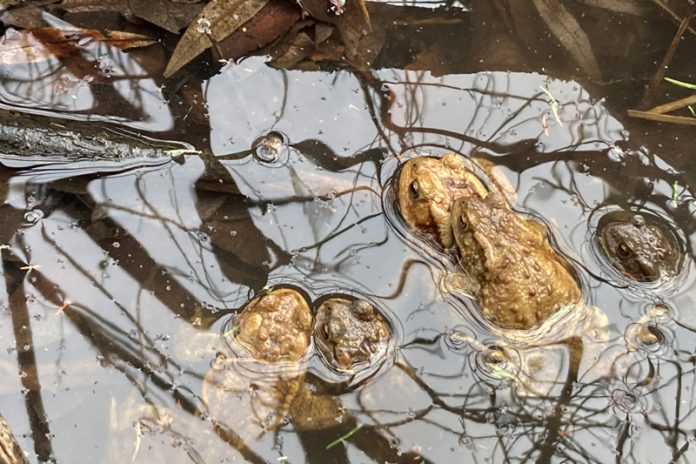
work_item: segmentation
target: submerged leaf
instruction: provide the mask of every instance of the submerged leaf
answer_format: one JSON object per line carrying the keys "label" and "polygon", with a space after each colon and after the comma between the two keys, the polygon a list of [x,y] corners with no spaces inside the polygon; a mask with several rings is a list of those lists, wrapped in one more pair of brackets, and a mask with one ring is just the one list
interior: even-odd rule
{"label": "submerged leaf", "polygon": [[216,42],[223,40],[254,16],[267,4],[269,0],[211,0],[203,9],[187,29],[179,41],[169,62],[164,72],[164,77],[169,77],[181,68],[213,45],[211,39]]}
{"label": "submerged leaf", "polygon": [[130,0],[129,5],[134,15],[166,30],[173,33],[177,33],[191,23],[201,11],[203,7],[203,3],[176,3],[171,0]]}
{"label": "submerged leaf", "polygon": [[105,44],[123,50],[148,46],[157,42],[146,36],[133,33],[117,31],[101,31],[90,29],[59,29],[47,27],[19,31],[12,29],[7,30],[5,34],[0,40],[0,64],[6,65],[11,64],[34,63],[44,61],[54,57],[61,57],[69,55],[77,50],[89,48],[99,44]]}
{"label": "submerged leaf", "polygon": [[271,0],[250,20],[241,28],[232,33],[229,37],[220,42],[218,48],[223,59],[237,59],[271,43],[288,32],[301,18],[301,9],[296,3],[285,0]]}
{"label": "submerged leaf", "polygon": [[278,69],[285,69],[295,65],[305,59],[314,51],[315,43],[313,39],[305,32],[301,32],[297,34],[284,52],[270,61],[269,65]]}
{"label": "submerged leaf", "polygon": [[592,50],[589,39],[576,20],[557,0],[532,0],[539,13],[549,29],[578,64],[584,72],[588,74],[591,78],[597,79],[601,77],[600,69]]}
{"label": "submerged leaf", "polygon": [[362,68],[370,68],[379,54],[384,44],[386,33],[385,25],[381,24],[371,29],[369,22],[369,13],[358,6],[358,0],[355,0],[352,4],[348,5],[344,14],[340,16],[336,23],[336,27],[345,46],[345,54],[347,59],[355,66]]}

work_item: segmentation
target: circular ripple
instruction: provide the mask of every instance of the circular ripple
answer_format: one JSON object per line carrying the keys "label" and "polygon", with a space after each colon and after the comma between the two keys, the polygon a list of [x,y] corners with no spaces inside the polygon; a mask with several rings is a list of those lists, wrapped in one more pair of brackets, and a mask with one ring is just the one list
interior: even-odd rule
{"label": "circular ripple", "polygon": [[645,315],[656,324],[662,325],[666,324],[670,324],[674,321],[677,316],[675,308],[669,306],[663,303],[656,303],[658,304],[651,305],[646,308]]}
{"label": "circular ripple", "polygon": [[288,158],[288,154],[287,141],[285,136],[279,132],[275,131],[272,131],[256,139],[252,144],[254,156],[260,161],[267,164],[284,164]]}
{"label": "circular ripple", "polygon": [[648,404],[647,398],[645,396],[641,391],[635,388],[631,388],[625,385],[621,385],[609,390],[609,396],[610,408],[612,413],[618,417],[624,418],[628,415],[643,413],[647,410]]}
{"label": "circular ripple", "polygon": [[520,366],[520,360],[517,352],[509,348],[498,345],[487,345],[471,353],[469,360],[472,370],[477,377],[484,382],[492,386],[498,386],[502,384],[519,378]]}
{"label": "circular ripple", "polygon": [[464,351],[476,340],[476,336],[472,330],[466,327],[461,326],[457,326],[452,329],[447,331],[443,339],[446,346],[450,349],[456,351]]}
{"label": "circular ripple", "polygon": [[674,335],[670,329],[656,324],[653,322],[637,323],[628,326],[625,333],[625,339],[628,347],[634,350],[640,351],[652,356],[659,357],[663,356],[671,350],[673,345]]}

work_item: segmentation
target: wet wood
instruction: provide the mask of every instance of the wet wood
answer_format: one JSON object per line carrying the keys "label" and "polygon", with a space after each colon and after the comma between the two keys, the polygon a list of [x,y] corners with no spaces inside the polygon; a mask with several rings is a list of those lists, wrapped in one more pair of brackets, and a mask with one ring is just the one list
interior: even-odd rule
{"label": "wet wood", "polygon": [[666,73],[687,28],[695,13],[691,13],[688,17],[683,18],[668,50],[658,68],[657,72],[653,77],[644,97],[643,104],[647,106],[656,96],[657,89],[664,79]]}
{"label": "wet wood", "polygon": [[691,117],[675,116],[657,113],[649,111],[628,110],[628,115],[632,117],[656,121],[676,124],[687,125],[691,125],[696,126],[696,118]]}
{"label": "wet wood", "polygon": [[192,147],[176,142],[162,142],[133,132],[129,133],[123,130],[112,129],[108,126],[76,121],[62,121],[0,109],[0,163],[5,164],[9,160],[38,160],[45,163],[61,161],[108,161],[148,165],[169,162],[173,154],[182,149],[191,151]]}
{"label": "wet wood", "polygon": [[647,111],[657,113],[663,114],[671,112],[688,106],[696,103],[696,93],[694,95],[672,102],[657,106]]}
{"label": "wet wood", "polygon": [[[677,14],[671,7],[662,0],[653,0],[653,2],[661,8],[667,13],[678,23],[682,22],[682,17]],[[696,35],[696,29],[688,25],[686,30],[690,32],[691,34]]]}

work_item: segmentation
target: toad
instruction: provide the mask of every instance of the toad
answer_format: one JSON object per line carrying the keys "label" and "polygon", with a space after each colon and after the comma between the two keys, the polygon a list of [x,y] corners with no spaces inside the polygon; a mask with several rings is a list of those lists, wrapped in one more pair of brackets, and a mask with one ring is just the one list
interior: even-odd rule
{"label": "toad", "polygon": [[305,298],[295,290],[287,288],[279,288],[251,301],[236,318],[237,326],[236,340],[252,355],[255,360],[262,362],[275,362],[284,361],[297,362],[303,357],[309,348],[312,325],[312,315],[307,302]]}
{"label": "toad", "polygon": [[606,214],[599,220],[597,238],[605,255],[613,267],[625,276],[639,282],[653,282],[676,275],[680,265],[681,256],[673,233],[665,228],[653,218],[627,211],[615,211]]}
{"label": "toad", "polygon": [[307,301],[299,292],[290,288],[276,288],[250,301],[236,317],[232,329],[227,331],[230,347],[238,356],[233,358],[221,353],[205,377],[202,394],[210,416],[220,430],[228,437],[241,437],[245,443],[257,440],[266,432],[276,430],[288,417],[297,430],[321,429],[342,423],[345,413],[339,401],[332,396],[317,394],[307,382],[305,376],[307,359],[310,346],[313,317]]}
{"label": "toad", "polygon": [[390,336],[391,330],[384,318],[369,302],[360,299],[350,300],[344,298],[331,298],[322,303],[317,311],[314,337],[317,348],[326,363],[334,369],[342,371],[351,369],[357,365],[375,360],[385,353]]}
{"label": "toad", "polygon": [[488,191],[482,182],[466,165],[464,156],[453,153],[448,153],[439,158],[427,156],[416,157],[409,160],[402,167],[398,177],[396,193],[400,212],[406,223],[414,230],[433,239],[446,249],[454,244],[450,222],[450,208],[455,199],[466,196],[486,197]]}
{"label": "toad", "polygon": [[564,261],[550,245],[546,227],[537,221],[526,218],[512,210],[500,194],[492,192],[485,199],[478,196],[463,196],[454,202],[451,213],[451,221],[453,236],[460,254],[460,263],[472,282],[466,290],[477,299],[485,317],[504,329],[531,329],[541,324],[562,307],[577,302],[581,296],[578,284]]}

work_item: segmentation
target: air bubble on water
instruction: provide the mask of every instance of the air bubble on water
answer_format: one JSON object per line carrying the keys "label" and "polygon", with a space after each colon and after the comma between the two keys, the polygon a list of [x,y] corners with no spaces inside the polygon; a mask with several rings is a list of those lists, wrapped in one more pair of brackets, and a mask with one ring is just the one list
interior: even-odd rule
{"label": "air bubble on water", "polygon": [[120,243],[118,241],[114,241],[112,244],[112,245],[114,248],[118,248],[120,247]]}
{"label": "air bubble on water", "polygon": [[196,27],[197,32],[202,33],[200,34],[210,35],[211,33],[211,23],[208,19],[203,17],[203,18],[198,19],[197,24],[197,29]]}
{"label": "air bubble on water", "polygon": [[230,230],[229,234],[231,237],[235,237],[237,235],[237,231],[235,230]]}
{"label": "air bubble on water", "polygon": [[42,210],[36,209],[35,210],[27,211],[24,216],[25,221],[29,223],[35,223],[42,219],[44,215]]}

